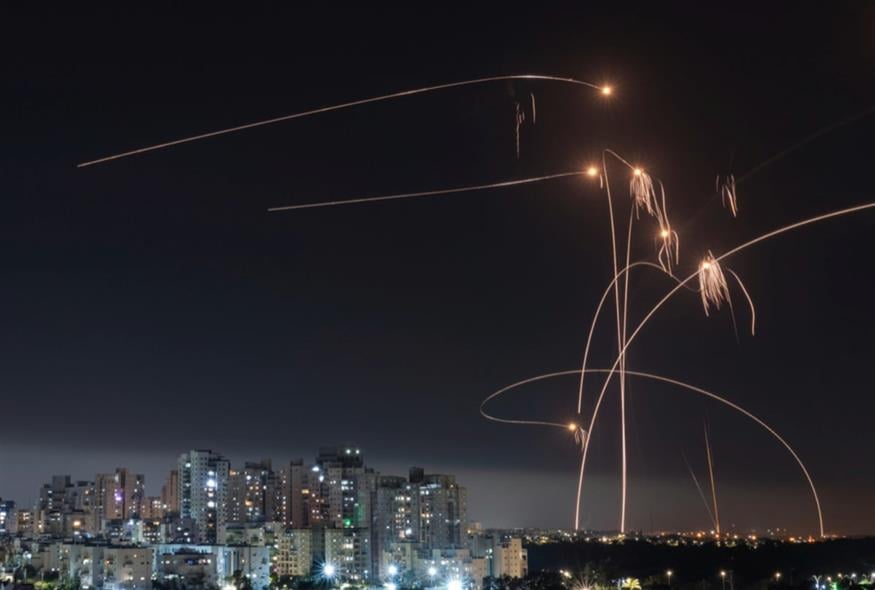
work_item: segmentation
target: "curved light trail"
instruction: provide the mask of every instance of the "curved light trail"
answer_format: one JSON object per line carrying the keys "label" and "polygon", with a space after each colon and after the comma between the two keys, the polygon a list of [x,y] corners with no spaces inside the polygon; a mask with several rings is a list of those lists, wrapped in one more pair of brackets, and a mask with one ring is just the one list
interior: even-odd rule
{"label": "curved light trail", "polygon": [[584,175],[582,171],[557,173],[536,177],[485,184],[427,191],[414,192],[356,198],[332,201],[308,203],[298,205],[280,206],[269,208],[267,212],[276,212],[346,205],[424,197],[503,188],[536,183],[556,179]]}
{"label": "curved light trail", "polygon": [[[611,379],[618,367],[625,352],[652,316],[676,293],[689,282],[698,277],[700,271],[698,270],[681,281],[661,299],[655,305],[645,316],[626,341],[623,348],[611,367],[607,372],[607,376],[597,400],[587,431],[587,437],[584,443],[578,485],[578,512],[575,519],[575,528],[579,527],[579,499],[582,488],[583,478],[591,433],[594,427],[602,401]],[[784,226],[748,241],[726,252],[715,258],[718,262],[753,245],[796,229],[822,221],[870,209],[875,208],[875,202],[871,202],[830,212]],[[823,526],[821,517],[820,528],[823,537]]]}
{"label": "curved light trail", "polygon": [[192,142],[282,122],[340,110],[372,103],[432,92],[440,90],[504,80],[531,80],[550,81],[582,86],[596,90],[605,95],[611,95],[611,88],[572,78],[533,74],[515,75],[494,76],[430,86],[347,102],[259,121],[195,135],[95,159],[77,164],[77,168],[82,168]]}
{"label": "curved light trail", "polygon": [[[739,405],[717,394],[699,387],[668,377],[645,372],[626,369],[627,375],[663,382],[680,387],[715,400],[741,413],[769,432],[792,456],[800,468],[809,486],[816,506],[820,536],[824,536],[824,524],[820,501],[814,482],[806,466],[799,456],[789,443],[769,425],[752,413]],[[540,375],[516,382],[497,391],[486,398],[481,404],[481,415],[491,420],[502,422],[519,423],[527,423],[527,421],[514,422],[504,419],[497,418],[486,413],[482,406],[500,395],[520,386],[543,380],[564,376],[580,374],[581,370],[569,370]],[[603,373],[612,374],[616,368],[608,369],[586,369],[586,373]],[[578,509],[575,516],[576,528],[579,520],[580,490],[577,505]],[[565,428],[568,426],[556,423],[548,422],[542,424]],[[586,441],[589,442],[591,431],[586,431]]]}

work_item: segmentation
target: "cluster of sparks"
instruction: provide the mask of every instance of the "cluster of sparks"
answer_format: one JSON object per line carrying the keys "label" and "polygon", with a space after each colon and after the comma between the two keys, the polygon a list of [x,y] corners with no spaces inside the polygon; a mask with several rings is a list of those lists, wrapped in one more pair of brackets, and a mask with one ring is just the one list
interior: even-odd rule
{"label": "cluster of sparks", "polygon": [[[680,280],[673,274],[681,262],[679,237],[670,221],[664,184],[641,167],[631,163],[613,150],[604,149],[600,165],[594,163],[579,169],[530,178],[497,182],[488,184],[274,207],[269,211],[284,211],[443,195],[502,188],[570,177],[582,177],[597,181],[606,198],[609,214],[613,276],[596,309],[590,328],[580,369],[540,375],[516,382],[497,391],[481,401],[480,412],[485,418],[502,423],[559,428],[569,431],[581,451],[574,524],[577,530],[580,525],[580,507],[589,445],[605,395],[613,378],[618,378],[620,393],[622,466],[620,533],[626,531],[627,482],[625,384],[628,377],[642,378],[671,385],[710,398],[749,418],[772,435],[792,456],[806,479],[816,506],[820,535],[824,534],[823,516],[816,488],[807,468],[790,444],[771,427],[755,415],[725,397],[673,378],[629,369],[626,365],[626,354],[631,344],[652,316],[682,288],[698,292],[706,317],[726,306],[732,314],[732,291],[727,276],[732,277],[750,307],[751,333],[755,331],[756,313],[750,294],[736,273],[722,264],[725,258],[768,239],[817,222],[874,208],[874,202],[832,212],[791,224],[757,237],[718,256],[708,250],[690,275]],[[537,381],[579,374],[576,420],[568,422],[501,418],[486,412],[485,405],[508,391]],[[257,127],[382,101],[447,89],[502,80],[547,81],[586,87],[607,98],[613,94],[613,88],[570,78],[540,75],[514,75],[481,78],[414,89],[315,109],[192,136],[84,162],[80,168]],[[629,274],[636,268],[653,268],[670,278],[674,285],[630,332],[629,327]],[[614,296],[617,354],[611,368],[594,369],[587,366],[593,337],[605,303],[612,292]],[[624,166],[629,179],[628,230],[625,251],[617,240],[614,197],[611,191],[608,157]],[[643,215],[654,218],[657,248],[654,261],[632,259],[635,222]],[[738,215],[736,180],[733,174],[717,176],[716,190],[734,218]],[[582,421],[585,377],[594,374],[604,375],[604,381],[587,423]],[[710,443],[705,432],[713,506],[709,513],[719,530],[715,479]],[[520,158],[520,128],[527,118],[519,102],[515,102],[515,155]],[[536,119],[535,96],[530,94],[532,124]],[[794,146],[769,161],[798,148]],[[324,576],[333,575],[326,566]]]}

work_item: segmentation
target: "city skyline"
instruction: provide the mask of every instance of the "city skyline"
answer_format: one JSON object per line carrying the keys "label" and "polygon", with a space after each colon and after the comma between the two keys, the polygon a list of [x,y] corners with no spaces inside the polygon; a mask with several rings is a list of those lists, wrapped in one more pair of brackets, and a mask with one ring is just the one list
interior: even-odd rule
{"label": "city skyline", "polygon": [[[420,462],[460,476],[482,521],[494,526],[571,526],[580,449],[566,432],[517,430],[479,417],[480,400],[508,384],[543,372],[578,370],[591,311],[610,277],[604,202],[591,179],[574,177],[482,193],[327,210],[267,213],[269,207],[492,183],[586,168],[604,148],[616,149],[665,183],[689,265],[785,224],[875,199],[868,176],[875,97],[872,8],[840,3],[831,11],[774,7],[730,11],[718,20],[702,7],[565,7],[526,18],[485,9],[435,11],[410,22],[401,13],[323,28],[320,12],[209,18],[209,31],[190,28],[200,15],[165,23],[100,14],[46,26],[33,52],[16,51],[4,86],[13,114],[0,153],[7,207],[0,219],[0,302],[3,426],[0,430],[0,497],[25,498],[51,473],[109,473],[120,465],[146,476],[147,493],[154,496],[161,470],[186,448],[216,448],[237,465],[268,456],[279,462],[306,455],[313,441],[355,440],[387,474]],[[695,294],[668,306],[629,351],[629,369],[663,373],[717,392],[764,419],[803,457],[821,493],[827,534],[875,533],[875,478],[867,467],[875,448],[866,438],[875,406],[867,362],[872,353],[870,212],[763,245],[732,260],[758,307],[756,336],[746,333],[747,309],[736,306],[737,333],[725,309],[704,319]],[[710,522],[684,462],[703,474],[702,419],[707,419],[724,523],[741,531],[778,526],[809,534],[817,528],[806,483],[792,460],[767,434],[722,407],[657,384],[630,380],[628,425],[620,426],[613,397],[594,441],[582,527],[609,530],[617,528],[620,432],[629,432],[629,530],[697,529]],[[151,144],[333,104],[459,80],[528,73],[588,80],[612,89],[609,99],[543,80],[504,80],[304,119],[80,169],[75,164]],[[577,383],[572,377],[510,393],[495,405],[495,413],[563,424],[576,420]],[[737,188],[738,218],[722,207],[713,179],[757,171]],[[633,318],[665,292],[661,278],[635,276]],[[615,356],[606,346],[594,352],[593,367],[609,367]],[[166,33],[165,44],[150,43],[155,29]],[[97,56],[77,55],[93,43]]]}

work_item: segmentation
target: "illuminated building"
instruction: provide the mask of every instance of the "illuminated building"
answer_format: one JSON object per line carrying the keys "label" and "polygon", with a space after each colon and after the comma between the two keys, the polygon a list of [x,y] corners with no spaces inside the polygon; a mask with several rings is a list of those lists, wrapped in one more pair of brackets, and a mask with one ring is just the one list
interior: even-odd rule
{"label": "illuminated building", "polygon": [[200,542],[215,543],[218,537],[218,530],[227,520],[226,510],[228,495],[230,466],[229,461],[220,455],[209,450],[194,450],[181,454],[178,460],[180,516],[183,520],[190,519],[196,526],[196,537]]}
{"label": "illuminated building", "polygon": [[161,490],[161,499],[166,513],[179,513],[179,471],[175,469],[170,471],[168,477]]}
{"label": "illuminated building", "polygon": [[313,536],[311,529],[286,529],[285,531],[278,533],[276,540],[277,549],[274,564],[276,574],[280,576],[306,576],[310,574],[313,560],[312,541]]}
{"label": "illuminated building", "polygon": [[140,474],[133,474],[126,468],[117,468],[114,473],[106,474],[98,474],[95,479],[96,509],[100,524],[100,528],[104,527],[106,521],[139,518],[140,507],[144,497],[144,476]]}
{"label": "illuminated building", "polygon": [[0,498],[0,536],[15,533],[17,529],[17,524],[16,520],[17,516],[15,512],[15,501],[4,501]]}
{"label": "illuminated building", "polygon": [[454,475],[424,474],[419,469],[415,472],[411,470],[411,483],[419,486],[420,531],[419,540],[425,550],[461,548],[467,545],[467,490],[456,483]]}
{"label": "illuminated building", "polygon": [[418,487],[410,483],[406,478],[395,476],[378,476],[373,497],[372,516],[372,527],[373,531],[375,576],[379,578],[386,575],[390,566],[394,565],[403,569],[412,569],[413,565],[412,558],[414,551],[418,546],[420,509],[419,504],[420,496]]}
{"label": "illuminated building", "polygon": [[270,461],[266,460],[258,463],[247,462],[243,469],[231,469],[229,473],[229,481],[227,518],[229,522],[263,522],[276,520],[275,515],[275,507],[276,501],[275,490],[278,480],[271,467]]}

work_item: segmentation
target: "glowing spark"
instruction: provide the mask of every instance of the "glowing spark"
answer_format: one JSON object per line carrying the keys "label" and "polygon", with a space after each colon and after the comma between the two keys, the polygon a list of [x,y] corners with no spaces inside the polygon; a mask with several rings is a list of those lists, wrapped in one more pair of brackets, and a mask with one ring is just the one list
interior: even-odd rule
{"label": "glowing spark", "polygon": [[730,174],[724,176],[717,176],[716,183],[716,187],[724,207],[728,207],[733,217],[737,217],[738,207],[737,207],[736,184],[734,175]]}
{"label": "glowing spark", "polygon": [[530,93],[531,104],[532,116],[532,124],[536,124],[536,104],[535,97],[534,93]]}
{"label": "glowing spark", "polygon": [[611,86],[607,85],[606,85],[601,88],[601,93],[606,96],[608,96],[612,94],[613,90]]}
{"label": "glowing spark", "polygon": [[709,251],[707,256],[700,265],[699,278],[699,285],[701,298],[706,316],[709,316],[709,308],[713,305],[718,311],[724,301],[731,306],[731,297],[726,279],[719,261]]}
{"label": "glowing spark", "polygon": [[605,88],[591,83],[571,78],[565,78],[547,75],[527,74],[488,77],[442,84],[352,101],[237,126],[200,134],[120,153],[77,164],[77,168],[81,168],[187,143],[286,121],[340,110],[377,102],[389,100],[446,89],[498,81],[511,80],[531,80],[550,81],[587,87],[605,94]]}
{"label": "glowing spark", "polygon": [[598,168],[595,166],[591,166],[587,167],[586,172],[587,176],[594,178],[599,175],[598,174]]}
{"label": "glowing spark", "polygon": [[661,220],[661,215],[652,178],[643,170],[635,168],[630,183],[630,193],[633,199],[635,205],[636,215],[640,209],[644,209],[648,214]]}

